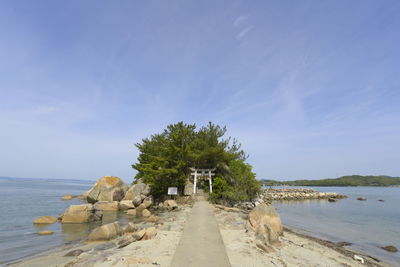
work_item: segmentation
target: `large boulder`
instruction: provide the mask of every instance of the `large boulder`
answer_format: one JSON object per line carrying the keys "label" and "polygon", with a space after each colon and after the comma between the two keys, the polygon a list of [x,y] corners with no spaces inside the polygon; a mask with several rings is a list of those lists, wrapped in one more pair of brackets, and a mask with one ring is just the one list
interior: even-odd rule
{"label": "large boulder", "polygon": [[146,209],[148,208],[153,204],[153,200],[152,196],[148,196],[150,197],[147,197],[144,199],[142,204],[144,205]]}
{"label": "large boulder", "polygon": [[113,222],[115,223],[111,223],[103,225],[94,229],[89,235],[87,239],[90,241],[109,240],[114,238],[120,235],[122,231],[119,222]]}
{"label": "large boulder", "polygon": [[157,235],[157,231],[155,227],[152,227],[145,229],[145,233],[142,239],[144,240],[148,240],[151,239]]}
{"label": "large boulder", "polygon": [[94,203],[98,201],[119,201],[123,199],[127,190],[128,190],[128,186],[119,178],[114,176],[104,176],[98,180],[94,186],[89,190],[87,197],[87,201],[90,203]]}
{"label": "large boulder", "polygon": [[92,222],[97,220],[101,220],[102,216],[102,214],[96,211],[93,206],[92,204],[83,204],[81,205],[72,205],[68,208],[67,208],[62,217],[62,223],[83,223]]}
{"label": "large boulder", "polygon": [[262,203],[257,206],[250,212],[249,217],[248,216],[249,223],[253,230],[256,230],[258,226],[265,224],[270,228],[280,235],[284,234],[283,233],[283,230],[281,220],[278,214],[273,206],[269,204],[263,203]]}
{"label": "large boulder", "polygon": [[52,224],[58,221],[59,220],[55,217],[51,216],[42,216],[34,220],[34,224]]}
{"label": "large boulder", "polygon": [[94,208],[97,210],[104,211],[118,211],[119,207],[119,202],[117,201],[99,201],[94,204]]}
{"label": "large boulder", "polygon": [[126,193],[124,199],[122,200],[134,200],[135,197],[141,197],[141,201],[143,199],[150,194],[151,189],[149,185],[144,183],[143,183],[141,179],[138,179],[137,183],[131,186]]}
{"label": "large boulder", "polygon": [[120,201],[119,205],[119,209],[122,210],[134,209],[135,207],[135,205],[134,205],[132,200],[124,200]]}

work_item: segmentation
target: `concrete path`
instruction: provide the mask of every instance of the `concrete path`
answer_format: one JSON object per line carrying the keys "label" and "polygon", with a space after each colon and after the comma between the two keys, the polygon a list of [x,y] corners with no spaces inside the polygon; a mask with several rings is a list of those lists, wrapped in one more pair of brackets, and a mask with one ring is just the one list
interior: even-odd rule
{"label": "concrete path", "polygon": [[206,201],[202,200],[195,203],[187,221],[180,241],[172,261],[171,267],[226,267],[230,266],[229,260],[226,251],[219,229],[218,225],[213,212],[213,207]]}

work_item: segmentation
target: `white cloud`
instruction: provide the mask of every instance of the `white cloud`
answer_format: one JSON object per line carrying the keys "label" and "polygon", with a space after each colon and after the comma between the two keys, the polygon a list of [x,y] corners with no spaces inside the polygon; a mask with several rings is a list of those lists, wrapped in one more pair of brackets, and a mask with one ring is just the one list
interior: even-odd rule
{"label": "white cloud", "polygon": [[243,37],[251,31],[254,27],[255,26],[251,25],[247,27],[240,31],[239,34],[236,35],[236,38],[239,39],[243,38]]}
{"label": "white cloud", "polygon": [[248,17],[246,16],[240,15],[242,16],[237,17],[233,23],[233,26],[236,27],[240,26],[242,23],[246,21]]}

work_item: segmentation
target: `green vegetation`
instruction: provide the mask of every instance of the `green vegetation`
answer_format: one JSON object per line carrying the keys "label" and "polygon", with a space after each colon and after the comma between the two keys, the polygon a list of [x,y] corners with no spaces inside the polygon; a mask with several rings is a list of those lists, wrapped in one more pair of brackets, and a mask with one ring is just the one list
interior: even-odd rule
{"label": "green vegetation", "polygon": [[186,182],[191,173],[190,168],[216,168],[213,186],[213,193],[209,196],[215,202],[224,201],[231,202],[239,200],[247,200],[253,198],[260,188],[260,183],[257,181],[250,165],[245,162],[247,157],[236,140],[231,138],[223,138],[226,132],[226,127],[221,127],[210,122],[208,125],[197,130],[195,124],[186,124],[181,122],[170,125],[161,133],[152,135],[136,145],[139,150],[138,163],[131,165],[137,172],[136,179],[141,179],[152,186],[152,194],[157,197],[166,194],[168,187],[175,186],[182,193]]}
{"label": "green vegetation", "polygon": [[367,176],[353,175],[351,176],[345,176],[338,178],[333,179],[309,180],[282,181],[266,180],[262,180],[263,185],[272,186],[286,185],[295,186],[400,186],[400,177],[380,176]]}

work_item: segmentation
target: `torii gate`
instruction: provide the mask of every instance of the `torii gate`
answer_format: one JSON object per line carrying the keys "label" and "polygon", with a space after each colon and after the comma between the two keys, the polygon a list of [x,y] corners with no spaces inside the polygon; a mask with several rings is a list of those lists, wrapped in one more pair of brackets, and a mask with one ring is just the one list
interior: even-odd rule
{"label": "torii gate", "polygon": [[190,174],[194,176],[194,182],[193,193],[196,194],[197,188],[197,177],[204,177],[208,176],[209,183],[210,193],[212,193],[212,176],[213,176],[216,174],[212,171],[215,171],[215,167],[214,169],[201,169],[191,168],[189,169],[193,172]]}

